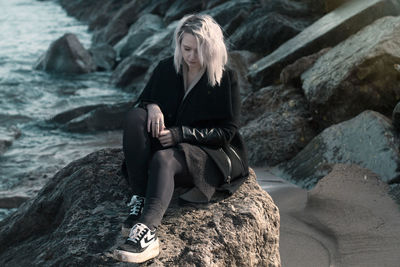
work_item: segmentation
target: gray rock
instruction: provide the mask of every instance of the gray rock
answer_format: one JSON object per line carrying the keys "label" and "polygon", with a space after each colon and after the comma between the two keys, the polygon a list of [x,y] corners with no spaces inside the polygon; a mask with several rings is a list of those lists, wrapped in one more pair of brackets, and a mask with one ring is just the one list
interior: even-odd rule
{"label": "gray rock", "polygon": [[94,131],[115,130],[122,129],[124,117],[125,119],[125,114],[132,105],[131,101],[126,103],[106,104],[99,105],[92,109],[92,107],[88,107],[89,112],[74,118],[66,123],[61,128],[67,131],[74,132],[90,132]]}
{"label": "gray rock", "polygon": [[272,166],[284,161],[288,160],[296,155],[315,135],[309,119],[310,116],[307,109],[307,103],[300,90],[292,87],[282,86],[271,86],[262,89],[249,95],[243,100],[241,120],[243,126],[240,130],[248,148],[248,154],[249,162],[254,165]]}
{"label": "gray rock", "polygon": [[228,67],[235,71],[238,75],[238,84],[242,95],[246,95],[250,93],[252,91],[251,84],[248,82],[247,77],[248,67],[260,57],[256,54],[251,52],[243,50],[244,51],[230,51],[229,54]]}
{"label": "gray rock", "polygon": [[379,113],[372,111],[366,111],[352,119],[332,126],[326,129],[312,140],[304,149],[288,162],[280,164],[274,169],[274,173],[281,177],[286,178],[306,188],[313,187],[317,181],[327,174],[331,170],[331,166],[336,163],[357,164],[373,171],[379,175],[383,181],[388,182],[394,181],[400,174],[400,156],[399,151],[400,141],[393,128],[389,119]]}
{"label": "gray rock", "polygon": [[168,23],[172,22],[172,21],[181,19],[184,15],[189,14],[197,13],[202,10],[203,6],[203,1],[188,1],[180,0],[178,1],[174,1],[167,11],[164,18],[165,22]]}
{"label": "gray rock", "polygon": [[35,69],[42,70],[49,72],[71,74],[79,74],[88,73],[94,71],[96,67],[90,54],[82,45],[74,34],[68,33],[63,36],[52,43],[47,51],[37,62],[34,67]]}
{"label": "gray rock", "polygon": [[22,192],[15,192],[1,191],[0,194],[0,208],[4,209],[8,209],[15,208],[19,207],[19,206],[30,198],[30,196]]}
{"label": "gray rock", "polygon": [[109,71],[113,69],[116,64],[116,59],[117,55],[116,52],[113,47],[106,44],[101,44],[103,45],[98,45],[89,49],[89,51],[91,54],[93,58],[94,63],[97,67],[97,70],[102,71]]}
{"label": "gray rock", "polygon": [[[234,32],[230,37],[229,40],[232,44],[234,49],[239,50],[248,50],[259,53],[267,54],[271,52],[284,42],[296,35],[309,25],[311,22],[304,6],[298,3],[285,0],[286,1],[275,1],[275,0],[264,7],[260,7],[251,12],[251,15],[247,16],[246,18]],[[300,13],[304,15],[304,19],[299,17]]]}
{"label": "gray rock", "polygon": [[330,50],[332,48],[324,48],[318,52],[301,58],[295,61],[294,63],[287,66],[283,69],[280,75],[280,79],[281,83],[286,85],[290,85],[301,88],[302,87],[301,82],[301,74],[303,73],[311,67],[312,67],[319,57],[320,57]]}
{"label": "gray rock", "polygon": [[138,89],[143,85],[145,75],[150,66],[154,62],[151,58],[144,56],[145,57],[133,55],[128,57],[122,61],[114,71],[110,79],[110,83],[115,86],[131,92],[138,93]]}
{"label": "gray rock", "polygon": [[400,76],[393,64],[399,62],[400,56],[400,17],[386,17],[378,20],[338,45],[317,60],[313,67],[302,75],[304,93],[310,103],[310,108],[314,116],[323,128],[332,124],[346,120],[368,109],[378,111],[389,117],[400,98],[400,89],[398,85],[400,80]]}
{"label": "gray rock", "polygon": [[161,17],[151,14],[145,14],[138,19],[135,23],[131,25],[128,34],[114,46],[114,47],[117,52],[119,57],[123,59],[131,55],[133,51],[135,51],[147,38],[160,31],[164,28],[164,23]]}
{"label": "gray rock", "polygon": [[105,27],[95,31],[93,35],[93,43],[97,44],[100,43],[105,43],[113,46],[117,43],[128,33],[130,25],[134,23],[140,16],[141,12],[146,7],[147,1],[141,0],[133,0],[128,3],[124,5],[122,5],[109,22],[107,22]]}
{"label": "gray rock", "polygon": [[60,113],[56,115],[49,120],[49,122],[53,122],[63,124],[87,113],[97,108],[104,106],[105,105],[99,104],[95,105],[93,105],[78,107],[71,110],[68,110]]}
{"label": "gray rock", "polygon": [[[108,149],[99,151],[73,162],[56,174],[39,193],[36,197],[21,205],[19,209],[0,223],[0,266],[56,266],[60,265],[83,266],[128,266],[113,260],[110,252],[125,240],[120,235],[121,225],[130,210],[126,205],[131,195],[126,182],[119,171],[123,156],[121,149]],[[234,195],[228,197],[222,193],[218,193],[209,205],[202,204],[180,207],[175,195],[163,219],[162,225],[157,229],[161,244],[161,255],[145,264],[157,266],[200,266],[280,266],[279,243],[279,212],[269,195],[257,184],[254,172],[251,171],[250,179],[242,185]]]}
{"label": "gray rock", "polygon": [[302,32],[286,42],[270,54],[259,60],[250,67],[249,77],[254,86],[260,88],[275,81],[279,78],[280,73],[285,66],[304,56],[312,54],[328,46],[334,46],[367,25],[379,18],[388,15],[400,14],[399,2],[392,0],[373,0],[369,1],[361,0],[352,0],[341,6],[334,11],[326,15],[302,31]]}
{"label": "gray rock", "polygon": [[203,11],[202,13],[207,14],[213,17],[220,26],[224,29],[224,34],[229,37],[250,15],[254,10],[256,8],[260,6],[259,4],[254,1],[248,0],[241,0],[239,1],[227,1],[214,7],[213,9]]}

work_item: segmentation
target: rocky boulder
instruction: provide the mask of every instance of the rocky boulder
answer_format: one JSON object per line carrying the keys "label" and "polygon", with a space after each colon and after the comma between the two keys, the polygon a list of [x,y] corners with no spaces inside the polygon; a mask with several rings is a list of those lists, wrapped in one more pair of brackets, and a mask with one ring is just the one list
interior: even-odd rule
{"label": "rocky boulder", "polygon": [[400,132],[400,102],[398,102],[395,107],[392,114],[392,123],[396,131]]}
{"label": "rocky boulder", "polygon": [[1,155],[6,152],[7,149],[12,145],[13,141],[21,136],[21,130],[14,126],[12,126],[8,128],[4,128],[0,127],[0,155]]}
{"label": "rocky boulder", "polygon": [[38,60],[34,67],[35,69],[42,70],[49,72],[71,74],[79,74],[88,73],[94,71],[96,67],[90,54],[83,46],[79,41],[75,34],[68,33],[63,36],[52,43],[46,53],[42,56]]}
{"label": "rocky boulder", "polygon": [[241,122],[243,126],[240,131],[246,143],[248,150],[248,156],[250,163],[255,165],[272,166],[289,159],[295,156],[315,135],[315,133],[310,122],[310,116],[307,109],[307,103],[299,90],[292,87],[282,86],[271,86],[262,89],[249,95],[243,100],[242,109]]}
{"label": "rocky boulder", "polygon": [[[228,39],[236,50],[249,50],[253,52],[267,54],[271,52],[281,44],[299,33],[311,23],[309,14],[307,14],[305,6],[300,3],[285,0],[283,1],[274,0],[269,2],[264,7],[260,7],[251,12],[251,16],[247,16],[246,18]],[[305,16],[303,18],[299,17],[300,13]]]}
{"label": "rocky boulder", "polygon": [[172,21],[181,19],[184,15],[197,13],[202,10],[203,6],[203,1],[187,1],[181,0],[179,1],[174,1],[167,11],[164,17],[165,22],[168,23],[172,22]]}
{"label": "rocky boulder", "polygon": [[393,182],[400,176],[400,156],[399,152],[400,140],[395,132],[390,120],[386,117],[374,111],[366,111],[352,119],[332,126],[326,129],[312,140],[304,149],[288,162],[280,164],[274,169],[274,173],[278,176],[288,179],[306,188],[311,188],[324,176],[331,170],[332,165],[337,163],[356,164],[373,171],[379,175],[384,182]]}
{"label": "rocky boulder", "polygon": [[377,19],[389,15],[395,15],[400,14],[400,5],[397,1],[387,0],[373,0],[369,1],[361,0],[352,0],[334,10],[321,18],[305,29],[300,33],[280,46],[275,51],[256,62],[250,68],[249,77],[254,87],[261,88],[278,80],[280,73],[285,66],[304,56],[315,53],[326,47],[332,47],[344,40],[365,26],[370,24]]}
{"label": "rocky boulder", "polygon": [[301,75],[307,70],[313,66],[313,65],[317,60],[317,59],[330,50],[330,48],[324,48],[318,52],[301,58],[297,60],[292,64],[289,65],[284,68],[280,74],[280,81],[281,83],[287,85],[291,85],[300,88],[302,87],[301,80]]}
{"label": "rocky boulder", "polygon": [[[93,153],[70,164],[55,175],[39,193],[36,197],[21,205],[19,209],[0,223],[0,266],[26,266],[30,265],[43,266],[69,265],[78,266],[127,266],[116,261],[111,257],[111,253],[123,240],[119,229],[129,210],[126,205],[130,197],[128,186],[120,171],[123,155],[121,149],[108,149]],[[142,265],[171,266],[242,266],[280,266],[279,243],[279,212],[269,195],[257,184],[254,171],[249,178],[231,197],[219,192],[209,204],[179,206],[175,195],[158,231],[161,244],[160,256]]]}
{"label": "rocky boulder", "polygon": [[249,66],[259,58],[256,54],[249,51],[242,50],[242,51],[235,50],[229,52],[228,67],[235,71],[237,75],[239,88],[240,88],[241,95],[245,95],[249,94],[252,90],[251,85],[247,79],[247,74]]}
{"label": "rocky boulder", "polygon": [[89,51],[93,58],[93,61],[96,66],[98,71],[110,71],[115,67],[116,63],[117,54],[113,47],[106,44],[102,44],[90,48]]}
{"label": "rocky boulder", "polygon": [[61,129],[72,132],[87,132],[122,129],[125,114],[132,105],[132,102],[122,102],[124,103],[108,104],[103,104],[80,107],[58,114],[49,121],[62,124]]}
{"label": "rocky boulder", "polygon": [[147,38],[160,31],[164,28],[164,23],[161,17],[151,14],[145,14],[138,19],[135,23],[131,25],[128,34],[114,46],[117,52],[119,57],[123,59],[131,55],[133,51],[135,51]]}
{"label": "rocky boulder", "polygon": [[314,66],[302,75],[304,93],[310,103],[310,108],[315,118],[323,127],[349,119],[367,109],[378,111],[390,117],[394,107],[400,99],[400,74],[393,66],[400,61],[400,17],[385,17],[377,21],[346,40],[318,59]]}

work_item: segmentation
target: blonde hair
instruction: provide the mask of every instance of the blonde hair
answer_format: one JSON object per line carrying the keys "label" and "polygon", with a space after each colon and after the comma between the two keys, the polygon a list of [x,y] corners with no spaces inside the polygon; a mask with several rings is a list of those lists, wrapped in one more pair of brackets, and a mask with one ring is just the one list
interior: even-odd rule
{"label": "blonde hair", "polygon": [[198,50],[198,55],[199,61],[202,67],[206,67],[207,71],[209,84],[213,86],[220,83],[225,66],[228,58],[226,45],[225,45],[223,33],[221,28],[210,15],[186,15],[179,21],[174,34],[174,43],[175,47],[174,58],[174,63],[176,71],[179,72],[183,59],[181,48],[181,43],[185,32],[193,35],[196,38]]}

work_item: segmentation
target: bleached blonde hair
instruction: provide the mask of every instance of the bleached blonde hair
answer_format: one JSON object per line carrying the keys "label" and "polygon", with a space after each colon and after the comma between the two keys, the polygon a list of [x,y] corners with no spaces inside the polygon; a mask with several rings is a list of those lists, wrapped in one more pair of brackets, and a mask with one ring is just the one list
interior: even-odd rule
{"label": "bleached blonde hair", "polygon": [[185,32],[193,35],[196,38],[198,51],[198,56],[199,62],[202,67],[206,67],[209,84],[213,86],[220,84],[224,69],[228,59],[226,47],[222,30],[218,23],[209,15],[204,15],[197,14],[193,15],[186,15],[179,21],[174,34],[174,44],[175,48],[174,57],[174,63],[176,71],[179,73],[183,59],[181,48],[181,43]]}

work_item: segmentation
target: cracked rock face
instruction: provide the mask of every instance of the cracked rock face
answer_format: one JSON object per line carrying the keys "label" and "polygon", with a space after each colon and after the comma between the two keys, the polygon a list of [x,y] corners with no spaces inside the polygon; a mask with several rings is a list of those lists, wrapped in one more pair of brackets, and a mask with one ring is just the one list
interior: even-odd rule
{"label": "cracked rock face", "polygon": [[[36,197],[26,202],[13,214],[0,223],[0,266],[25,266],[29,265],[46,266],[68,265],[85,266],[93,265],[116,266],[126,266],[111,257],[111,251],[124,240],[120,232],[121,225],[129,211],[126,205],[130,197],[129,189],[120,172],[120,166],[123,156],[120,149],[106,149],[91,154],[70,164],[55,175],[39,193]],[[165,215],[158,232],[161,243],[161,253],[156,259],[149,261],[144,265],[171,266],[280,266],[279,243],[279,230],[280,220],[278,210],[269,195],[257,184],[253,171],[249,178],[231,197],[219,192],[209,204],[180,206],[175,196]]]}

